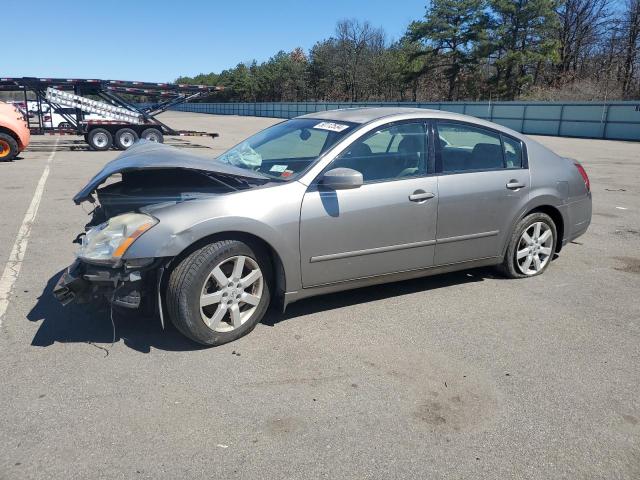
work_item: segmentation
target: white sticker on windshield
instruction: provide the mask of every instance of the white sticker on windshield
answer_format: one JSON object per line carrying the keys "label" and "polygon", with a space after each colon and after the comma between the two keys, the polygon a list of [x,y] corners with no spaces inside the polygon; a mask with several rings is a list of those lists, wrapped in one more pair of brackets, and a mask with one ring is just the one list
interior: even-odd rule
{"label": "white sticker on windshield", "polygon": [[287,168],[287,165],[276,165],[278,164],[274,165],[270,168],[271,173],[272,172],[276,172],[280,173],[284,172]]}
{"label": "white sticker on windshield", "polygon": [[348,125],[331,122],[321,122],[312,128],[326,130],[337,132],[340,132],[350,127]]}

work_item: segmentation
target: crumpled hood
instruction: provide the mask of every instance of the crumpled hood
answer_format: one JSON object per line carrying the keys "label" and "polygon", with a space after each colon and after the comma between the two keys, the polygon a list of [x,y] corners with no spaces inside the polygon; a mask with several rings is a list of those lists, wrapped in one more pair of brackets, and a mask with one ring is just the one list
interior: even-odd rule
{"label": "crumpled hood", "polygon": [[134,170],[157,169],[169,169],[174,168],[196,170],[249,179],[255,179],[265,181],[265,176],[247,170],[189,153],[177,148],[154,142],[140,140],[112,161],[105,165],[103,169],[97,174],[73,197],[73,201],[78,204],[91,199],[92,194],[98,186],[114,174]]}

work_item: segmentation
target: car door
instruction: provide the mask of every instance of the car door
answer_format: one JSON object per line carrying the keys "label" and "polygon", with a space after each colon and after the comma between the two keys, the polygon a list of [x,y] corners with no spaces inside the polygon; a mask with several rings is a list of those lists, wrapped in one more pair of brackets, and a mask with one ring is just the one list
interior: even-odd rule
{"label": "car door", "polygon": [[528,195],[530,182],[524,145],[519,140],[493,130],[475,126],[463,122],[437,121],[435,134],[436,168],[440,174],[438,178],[439,203],[438,207],[437,244],[435,251],[435,265],[441,265],[499,256],[512,225]]}
{"label": "car door", "polygon": [[336,168],[350,168],[363,173],[363,185],[356,189],[328,190],[323,188],[319,179],[311,185],[304,197],[301,209],[300,245],[303,287],[308,287],[402,271],[425,268],[433,265],[437,209],[437,178],[431,174],[434,162],[430,161],[426,122],[414,121],[383,126],[365,135],[344,150],[325,171]]}

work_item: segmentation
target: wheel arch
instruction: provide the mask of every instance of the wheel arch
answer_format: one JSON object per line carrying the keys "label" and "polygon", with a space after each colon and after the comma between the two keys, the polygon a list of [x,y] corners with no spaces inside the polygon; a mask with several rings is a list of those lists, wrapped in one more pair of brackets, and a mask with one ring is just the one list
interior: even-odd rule
{"label": "wheel arch", "polygon": [[253,248],[263,252],[268,258],[271,263],[274,283],[274,297],[281,301],[283,298],[287,282],[284,264],[277,250],[267,241],[261,237],[252,233],[240,231],[222,231],[201,238],[195,241],[186,247],[170,261],[168,268],[171,270],[183,259],[196,250],[208,244],[223,240],[235,240],[243,242]]}
{"label": "wheel arch", "polygon": [[543,204],[527,210],[518,221],[528,215],[539,212],[547,214],[554,221],[556,228],[558,237],[555,249],[556,253],[559,253],[562,247],[565,232],[564,217],[558,208],[549,204]]}
{"label": "wheel arch", "polygon": [[24,149],[25,147],[16,132],[9,128],[0,125],[0,133],[3,133],[8,135],[12,137],[17,143],[20,150]]}

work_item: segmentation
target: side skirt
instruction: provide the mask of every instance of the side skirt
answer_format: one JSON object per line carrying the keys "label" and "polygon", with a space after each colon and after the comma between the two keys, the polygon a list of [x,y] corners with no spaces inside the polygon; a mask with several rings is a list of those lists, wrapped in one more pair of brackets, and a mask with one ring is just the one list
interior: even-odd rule
{"label": "side skirt", "polygon": [[405,271],[368,277],[311,287],[292,292],[285,292],[282,306],[283,312],[287,305],[302,299],[325,294],[365,287],[374,285],[430,276],[450,272],[500,264],[503,258],[498,256],[474,260],[430,267],[422,269]]}

